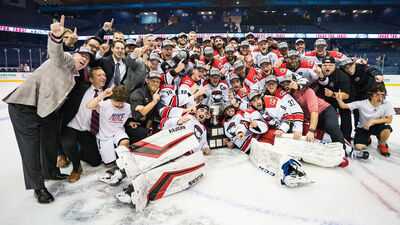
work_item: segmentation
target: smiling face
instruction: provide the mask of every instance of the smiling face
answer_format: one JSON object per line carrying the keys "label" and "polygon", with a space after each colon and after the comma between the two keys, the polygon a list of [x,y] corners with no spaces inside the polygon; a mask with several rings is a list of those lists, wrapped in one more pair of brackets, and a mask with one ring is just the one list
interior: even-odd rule
{"label": "smiling face", "polygon": [[86,67],[88,64],[90,60],[90,55],[87,53],[74,53],[72,56],[75,63],[75,69],[78,71]]}
{"label": "smiling face", "polygon": [[305,43],[301,41],[299,41],[295,46],[297,51],[300,51],[298,52],[303,53],[305,50]]}
{"label": "smiling face", "polygon": [[265,62],[260,65],[261,73],[265,74],[269,74],[269,73],[272,69],[272,64],[267,62]]}
{"label": "smiling face", "polygon": [[89,75],[89,80],[96,89],[102,89],[104,86],[106,82],[106,75],[104,71],[100,68],[96,69],[94,69],[94,70],[90,72],[93,74]]}
{"label": "smiling face", "polygon": [[235,115],[235,108],[233,106],[229,106],[229,107],[224,110],[226,111],[224,111],[227,116],[232,117]]}
{"label": "smiling face", "polygon": [[215,40],[215,45],[217,49],[220,49],[224,47],[224,41],[222,39],[218,38],[216,39]]}
{"label": "smiling face", "polygon": [[207,117],[209,113],[208,110],[207,110],[204,108],[201,108],[197,109],[195,116],[198,121],[202,123],[203,122],[204,122]]}
{"label": "smiling face", "polygon": [[315,50],[318,55],[320,55],[326,53],[326,50],[327,46],[325,45],[317,45],[316,47],[315,45]]}
{"label": "smiling face", "polygon": [[352,63],[352,64],[344,66],[343,68],[346,73],[352,76],[353,75],[354,75],[356,68],[356,67],[355,63]]}
{"label": "smiling face", "polygon": [[275,81],[270,81],[266,83],[265,86],[268,91],[271,95],[274,95],[277,89],[278,85],[279,84]]}
{"label": "smiling face", "polygon": [[193,69],[193,73],[192,77],[193,81],[197,82],[201,80],[206,74],[206,70],[202,68],[195,68]]}
{"label": "smiling face", "polygon": [[115,42],[114,41],[112,50],[113,54],[113,57],[118,60],[120,60],[125,54],[125,47],[123,43],[121,42]]}
{"label": "smiling face", "polygon": [[296,71],[300,66],[300,58],[297,56],[292,56],[290,57],[289,57],[285,59],[287,63],[287,68],[293,70],[291,71]]}
{"label": "smiling face", "polygon": [[242,84],[240,80],[241,79],[233,79],[232,81],[231,79],[231,83],[230,81],[232,87],[235,92],[237,92],[242,88]]}
{"label": "smiling face", "polygon": [[262,98],[259,96],[255,96],[250,102],[251,106],[255,109],[259,111],[263,110],[264,107],[263,106]]}
{"label": "smiling face", "polygon": [[151,93],[153,93],[157,91],[160,87],[161,81],[161,79],[154,77],[152,78],[150,78],[146,79],[146,82]]}
{"label": "smiling face", "polygon": [[169,46],[164,46],[162,49],[162,55],[164,60],[170,60],[172,57],[173,50],[173,46],[167,45]]}

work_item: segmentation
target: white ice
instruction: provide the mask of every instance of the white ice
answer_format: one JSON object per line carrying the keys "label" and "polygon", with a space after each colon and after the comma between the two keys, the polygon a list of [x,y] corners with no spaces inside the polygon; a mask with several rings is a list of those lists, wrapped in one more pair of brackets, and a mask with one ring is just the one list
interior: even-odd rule
{"label": "white ice", "polygon": [[[273,178],[259,170],[249,161],[248,156],[236,150],[224,149],[214,150],[210,156],[206,156],[206,175],[204,179],[189,190],[151,202],[143,213],[135,213],[133,206],[120,203],[111,195],[123,187],[110,187],[96,180],[106,169],[102,166],[95,168],[83,163],[83,175],[77,183],[70,184],[66,181],[47,181],[46,185],[55,198],[54,202],[48,205],[39,205],[34,198],[32,190],[25,190],[20,156],[6,106],[2,101],[0,107],[0,141],[2,148],[0,152],[0,175],[1,179],[0,192],[0,224],[28,224],[32,225],[53,224],[169,224],[173,225],[180,224],[219,224],[223,225],[244,224],[328,224],[348,225],[400,224],[400,177],[398,173],[400,169],[400,117],[395,115],[392,125],[394,130],[388,142],[392,154],[389,159],[382,156],[376,150],[376,139],[373,137],[373,143],[368,149],[372,157],[366,162],[351,160],[348,168],[322,168],[304,163],[304,168],[315,183],[297,188],[289,188],[282,186]],[[388,99],[396,107],[400,107],[400,87],[388,87]],[[0,83],[0,98],[4,96],[19,83]],[[61,171],[68,174],[73,167],[69,166]]]}

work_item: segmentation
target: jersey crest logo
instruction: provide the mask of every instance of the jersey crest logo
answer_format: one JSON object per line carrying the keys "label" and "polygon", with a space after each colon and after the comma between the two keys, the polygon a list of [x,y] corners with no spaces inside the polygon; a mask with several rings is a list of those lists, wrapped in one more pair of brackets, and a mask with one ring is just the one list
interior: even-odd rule
{"label": "jersey crest logo", "polygon": [[222,85],[220,87],[221,90],[226,90],[226,87]]}
{"label": "jersey crest logo", "polygon": [[313,65],[313,62],[312,61],[308,61],[308,65],[311,66]]}
{"label": "jersey crest logo", "polygon": [[203,131],[198,125],[194,125],[194,131],[195,135],[198,140],[199,142],[203,133]]}
{"label": "jersey crest logo", "polygon": [[273,105],[277,102],[276,101],[275,99],[270,99],[270,104]]}
{"label": "jersey crest logo", "polygon": [[282,67],[280,70],[281,73],[284,73],[285,71],[284,67],[283,69]]}
{"label": "jersey crest logo", "polygon": [[360,80],[360,77],[357,77],[353,80],[358,81]]}
{"label": "jersey crest logo", "polygon": [[184,84],[190,84],[193,83],[189,80],[186,80],[185,79]]}

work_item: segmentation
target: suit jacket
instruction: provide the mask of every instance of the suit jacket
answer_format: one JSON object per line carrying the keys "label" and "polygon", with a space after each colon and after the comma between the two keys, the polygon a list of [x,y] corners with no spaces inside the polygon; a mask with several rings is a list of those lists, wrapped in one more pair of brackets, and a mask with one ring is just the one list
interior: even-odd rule
{"label": "suit jacket", "polygon": [[[106,75],[106,80],[107,78],[105,85],[103,89],[105,90],[107,88],[111,81],[114,76],[115,64],[111,54],[107,57],[103,57],[96,61],[98,67],[99,66],[102,68]],[[126,64],[125,60],[124,58],[120,59]],[[127,76],[125,75],[124,75],[125,78]],[[121,76],[124,76],[122,75],[121,73]],[[122,84],[122,81],[121,82]]]}
{"label": "suit jacket", "polygon": [[128,91],[129,93],[136,89],[137,86],[145,79],[146,75],[146,68],[144,60],[140,57],[133,59],[129,56],[127,56],[126,58],[125,56],[125,61],[127,68],[127,73],[123,81],[123,83]]}
{"label": "suit jacket", "polygon": [[63,104],[75,84],[74,76],[75,64],[71,54],[63,52],[62,39],[57,39],[51,34],[49,34],[48,43],[48,49],[50,58],[46,61],[38,68],[35,70],[29,79],[25,81],[2,100],[7,103],[12,103],[33,106],[37,107],[37,114],[41,117],[45,117],[54,112]]}
{"label": "suit jacket", "polygon": [[78,81],[68,96],[68,100],[66,100],[61,109],[62,109],[61,130],[65,128],[68,123],[73,119],[78,112],[81,102],[86,92],[90,87],[90,84],[84,83],[86,82]]}

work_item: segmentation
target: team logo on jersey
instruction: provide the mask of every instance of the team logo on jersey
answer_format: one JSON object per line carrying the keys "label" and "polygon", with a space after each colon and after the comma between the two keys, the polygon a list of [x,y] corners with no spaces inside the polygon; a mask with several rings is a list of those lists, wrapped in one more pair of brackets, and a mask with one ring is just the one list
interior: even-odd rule
{"label": "team logo on jersey", "polygon": [[212,94],[213,95],[222,95],[222,91],[218,90],[217,91],[213,91]]}
{"label": "team logo on jersey", "polygon": [[280,93],[281,97],[282,96],[286,94],[286,91],[282,90]]}
{"label": "team logo on jersey", "polygon": [[339,57],[343,55],[342,53],[338,52],[337,53],[337,54]]}
{"label": "team logo on jersey", "polygon": [[220,89],[222,90],[226,90],[226,87],[222,85],[220,85]]}
{"label": "team logo on jersey", "polygon": [[284,73],[285,71],[284,67],[283,69],[282,67],[280,70],[281,73]]}
{"label": "team logo on jersey", "polygon": [[256,77],[256,79],[261,80],[262,79],[262,75],[261,74],[257,74]]}
{"label": "team logo on jersey", "polygon": [[218,64],[218,68],[222,68],[223,66],[221,62]]}
{"label": "team logo on jersey", "polygon": [[194,131],[195,135],[199,142],[200,142],[202,134],[203,134],[203,130],[198,125],[194,125]]}
{"label": "team logo on jersey", "polygon": [[189,80],[186,80],[185,79],[184,84],[190,84],[193,83]]}
{"label": "team logo on jersey", "polygon": [[308,61],[308,65],[311,66],[313,65],[313,62],[312,61]]}
{"label": "team logo on jersey", "polygon": [[230,123],[227,129],[227,132],[231,135],[233,136],[231,137],[235,137],[236,136],[235,129],[233,129],[237,127],[236,126],[235,122],[231,122],[233,123]]}
{"label": "team logo on jersey", "polygon": [[270,99],[270,104],[273,105],[277,102],[276,101],[275,99]]}
{"label": "team logo on jersey", "polygon": [[358,81],[360,80],[360,77],[357,77],[353,80]]}

